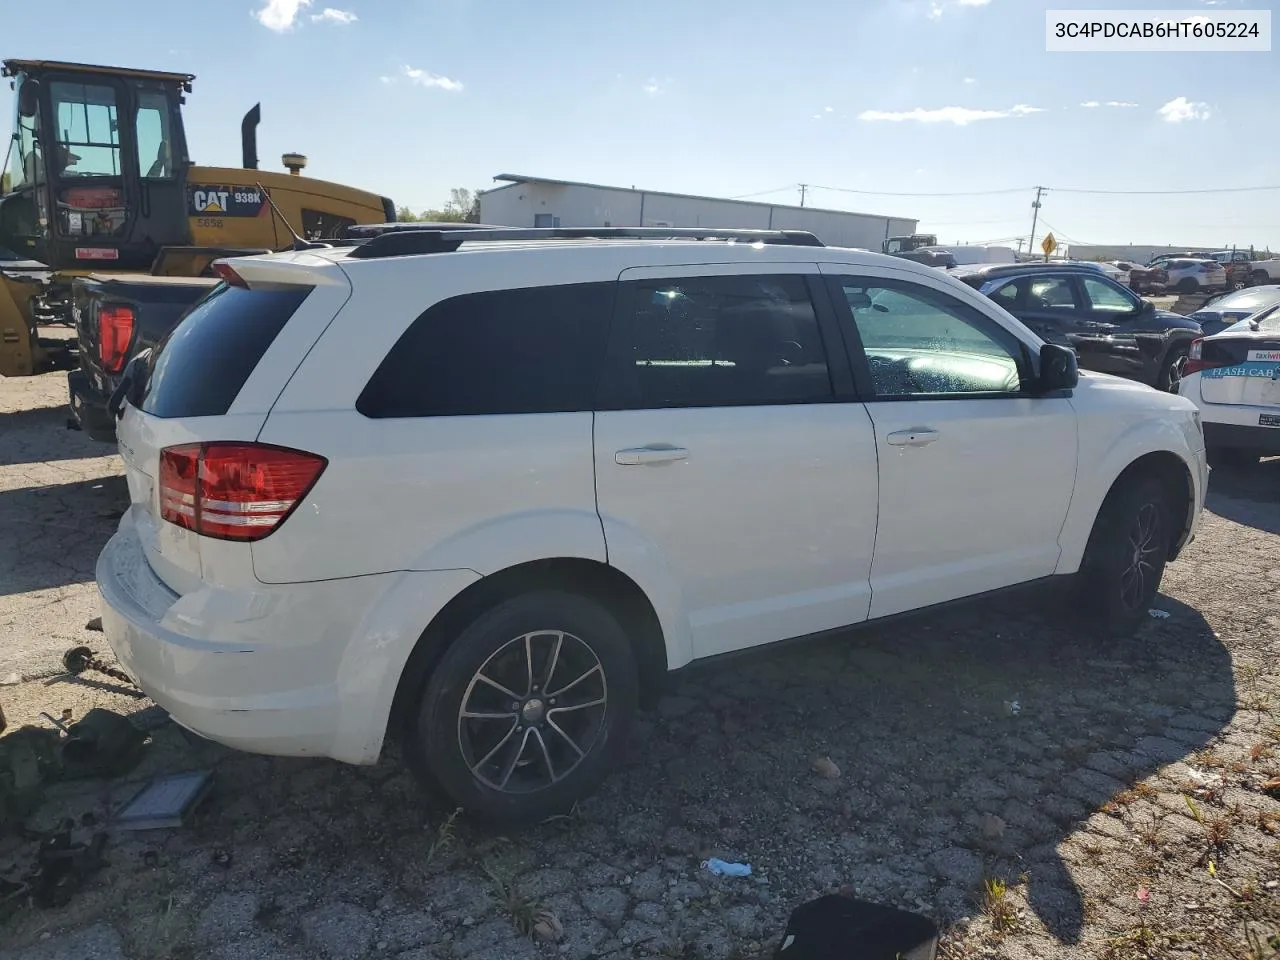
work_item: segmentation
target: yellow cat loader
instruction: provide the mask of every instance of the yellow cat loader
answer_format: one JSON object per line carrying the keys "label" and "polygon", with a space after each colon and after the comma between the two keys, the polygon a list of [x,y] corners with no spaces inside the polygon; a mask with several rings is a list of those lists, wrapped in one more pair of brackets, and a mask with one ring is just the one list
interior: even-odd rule
{"label": "yellow cat loader", "polygon": [[[15,91],[16,119],[0,194],[0,376],[22,376],[51,369],[74,368],[70,386],[75,414],[77,388],[109,396],[127,357],[166,324],[172,327],[184,309],[210,289],[210,265],[216,258],[292,248],[337,237],[346,227],[395,221],[395,206],[386,197],[300,175],[307,161],[300,153],[284,155],[285,172],[258,170],[256,140],[261,107],[253,107],[242,121],[242,168],[194,166],[188,155],[181,110],[194,75],[59,62],[10,59],[0,69]],[[39,327],[74,326],[77,337],[40,337]]]}

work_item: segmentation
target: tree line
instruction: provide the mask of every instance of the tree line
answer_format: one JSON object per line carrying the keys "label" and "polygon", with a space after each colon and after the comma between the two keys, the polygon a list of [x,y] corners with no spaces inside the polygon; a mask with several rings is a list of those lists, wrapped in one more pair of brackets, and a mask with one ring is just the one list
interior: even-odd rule
{"label": "tree line", "polygon": [[474,191],[464,188],[451,188],[450,198],[442,208],[429,209],[416,213],[406,206],[402,206],[397,209],[397,220],[402,221],[457,222],[479,222],[479,191]]}

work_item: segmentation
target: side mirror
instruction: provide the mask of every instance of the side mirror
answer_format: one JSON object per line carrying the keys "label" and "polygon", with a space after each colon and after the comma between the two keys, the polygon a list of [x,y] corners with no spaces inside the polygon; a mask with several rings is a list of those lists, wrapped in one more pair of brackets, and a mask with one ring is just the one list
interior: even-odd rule
{"label": "side mirror", "polygon": [[1036,386],[1036,392],[1043,394],[1074,388],[1078,382],[1078,363],[1074,350],[1057,344],[1047,343],[1041,347],[1039,358],[1040,371]]}
{"label": "side mirror", "polygon": [[39,88],[39,83],[31,79],[25,79],[19,89],[18,94],[18,109],[19,115],[25,118],[30,118],[35,116],[37,112]]}

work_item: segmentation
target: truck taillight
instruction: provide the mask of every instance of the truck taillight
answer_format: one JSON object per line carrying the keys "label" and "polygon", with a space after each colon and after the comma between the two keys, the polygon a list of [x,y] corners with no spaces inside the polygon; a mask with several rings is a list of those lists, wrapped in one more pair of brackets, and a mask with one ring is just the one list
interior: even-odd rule
{"label": "truck taillight", "polygon": [[119,373],[124,367],[133,333],[135,316],[133,309],[127,305],[105,304],[98,308],[99,338],[99,360],[104,370],[110,373]]}
{"label": "truck taillight", "polygon": [[1197,338],[1190,344],[1188,357],[1184,363],[1182,374],[1184,376],[1204,370],[1231,365],[1231,360],[1216,361],[1203,359],[1203,338]]}
{"label": "truck taillight", "polygon": [[316,483],[328,460],[315,454],[265,444],[238,442],[209,442],[174,446],[163,449],[160,454],[159,495],[162,519],[210,538],[237,541],[259,541],[278,528]]}

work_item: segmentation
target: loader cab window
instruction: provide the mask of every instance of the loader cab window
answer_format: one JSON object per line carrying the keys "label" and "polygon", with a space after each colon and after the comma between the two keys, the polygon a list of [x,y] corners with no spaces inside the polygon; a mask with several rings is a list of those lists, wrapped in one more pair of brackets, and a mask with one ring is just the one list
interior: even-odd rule
{"label": "loader cab window", "polygon": [[[23,116],[21,110],[16,110],[15,134],[9,153],[9,173],[11,190],[15,192],[43,181],[39,150],[36,141],[36,115]],[[21,98],[15,96],[15,101]]]}
{"label": "loader cab window", "polygon": [[136,120],[136,136],[140,175],[147,179],[171,179],[175,176],[172,109],[169,97],[164,92],[156,90],[141,90],[138,94],[138,108]]}
{"label": "loader cab window", "polygon": [[122,173],[119,121],[116,89],[106,85],[53,81],[49,85],[55,127],[50,162],[61,178],[92,177],[119,177]]}

